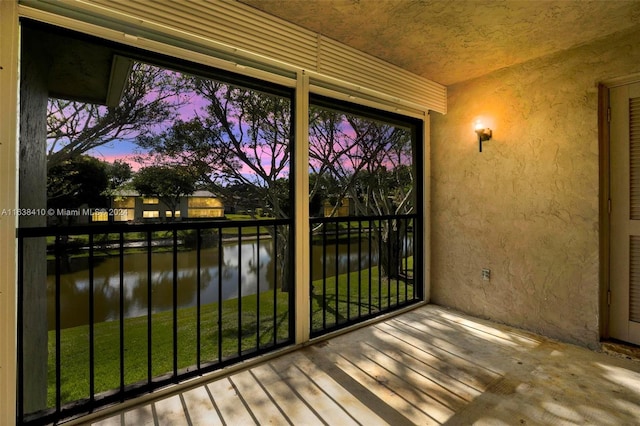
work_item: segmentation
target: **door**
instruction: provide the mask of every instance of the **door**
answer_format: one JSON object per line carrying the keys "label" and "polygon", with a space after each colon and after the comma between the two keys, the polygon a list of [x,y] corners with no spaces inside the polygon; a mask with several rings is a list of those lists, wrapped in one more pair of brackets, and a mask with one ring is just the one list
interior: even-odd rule
{"label": "door", "polygon": [[611,182],[610,287],[611,294],[610,317],[610,337],[640,345],[640,83],[634,83],[610,89],[611,122],[610,127],[610,151],[611,157],[610,172]]}

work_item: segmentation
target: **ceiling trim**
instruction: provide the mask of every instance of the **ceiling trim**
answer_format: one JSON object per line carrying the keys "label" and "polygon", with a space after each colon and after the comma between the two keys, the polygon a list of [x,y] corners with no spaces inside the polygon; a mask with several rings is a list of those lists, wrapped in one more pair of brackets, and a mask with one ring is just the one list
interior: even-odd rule
{"label": "ceiling trim", "polygon": [[151,40],[198,51],[234,63],[240,67],[248,67],[292,78],[297,72],[306,71],[313,73],[314,79],[335,87],[365,92],[370,96],[379,97],[386,102],[395,101],[399,104],[416,109],[446,113],[447,90],[445,86],[411,73],[396,66],[305,29],[235,1],[189,2],[156,1],[152,3],[127,0],[59,0],[21,0],[20,5],[122,32],[125,36]]}

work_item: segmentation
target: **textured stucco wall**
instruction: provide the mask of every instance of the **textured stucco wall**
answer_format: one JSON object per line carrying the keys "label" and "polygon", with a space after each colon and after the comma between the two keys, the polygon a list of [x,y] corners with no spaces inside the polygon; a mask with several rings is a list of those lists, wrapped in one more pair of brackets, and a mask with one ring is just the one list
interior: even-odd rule
{"label": "textured stucco wall", "polygon": [[[599,341],[599,256],[598,189],[599,167],[597,118],[597,82],[640,71],[640,28],[553,55],[494,72],[486,76],[449,87],[448,115],[434,114],[431,127],[432,159],[432,302],[531,330],[559,339],[592,347]],[[480,154],[473,126],[478,117],[493,129],[494,139],[485,143]],[[481,281],[482,267],[491,268],[491,281]]]}

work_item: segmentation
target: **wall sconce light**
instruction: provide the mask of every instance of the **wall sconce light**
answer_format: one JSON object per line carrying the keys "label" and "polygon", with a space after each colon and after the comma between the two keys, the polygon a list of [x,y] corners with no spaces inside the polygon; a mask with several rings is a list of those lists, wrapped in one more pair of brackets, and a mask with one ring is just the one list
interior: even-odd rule
{"label": "wall sconce light", "polygon": [[483,124],[479,121],[477,121],[475,127],[475,131],[478,136],[479,148],[479,152],[482,152],[482,143],[491,139],[492,137],[492,130],[489,128],[484,128]]}

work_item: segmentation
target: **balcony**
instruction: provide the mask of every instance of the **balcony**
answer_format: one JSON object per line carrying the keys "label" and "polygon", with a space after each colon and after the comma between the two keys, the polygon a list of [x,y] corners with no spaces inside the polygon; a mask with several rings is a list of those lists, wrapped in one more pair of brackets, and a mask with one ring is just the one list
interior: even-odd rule
{"label": "balcony", "polygon": [[484,424],[591,424],[612,425],[637,424],[640,414],[640,363],[562,343],[531,333],[472,317],[434,305],[426,305],[327,340],[320,340],[307,347],[250,364],[237,366],[236,371],[213,378],[202,378],[177,390],[168,389],[118,408],[79,420],[102,426],[152,424],[333,424],[402,425],[406,424],[451,425]]}
{"label": "balcony", "polygon": [[[293,262],[290,219],[265,219],[69,226],[65,227],[21,228],[18,233],[19,260],[18,399],[18,424],[39,424],[64,421],[149,394],[293,345],[296,315]],[[420,302],[423,291],[414,285],[420,274],[412,258],[421,250],[413,235],[420,220],[414,215],[312,219],[310,263],[309,336],[318,337]]]}

